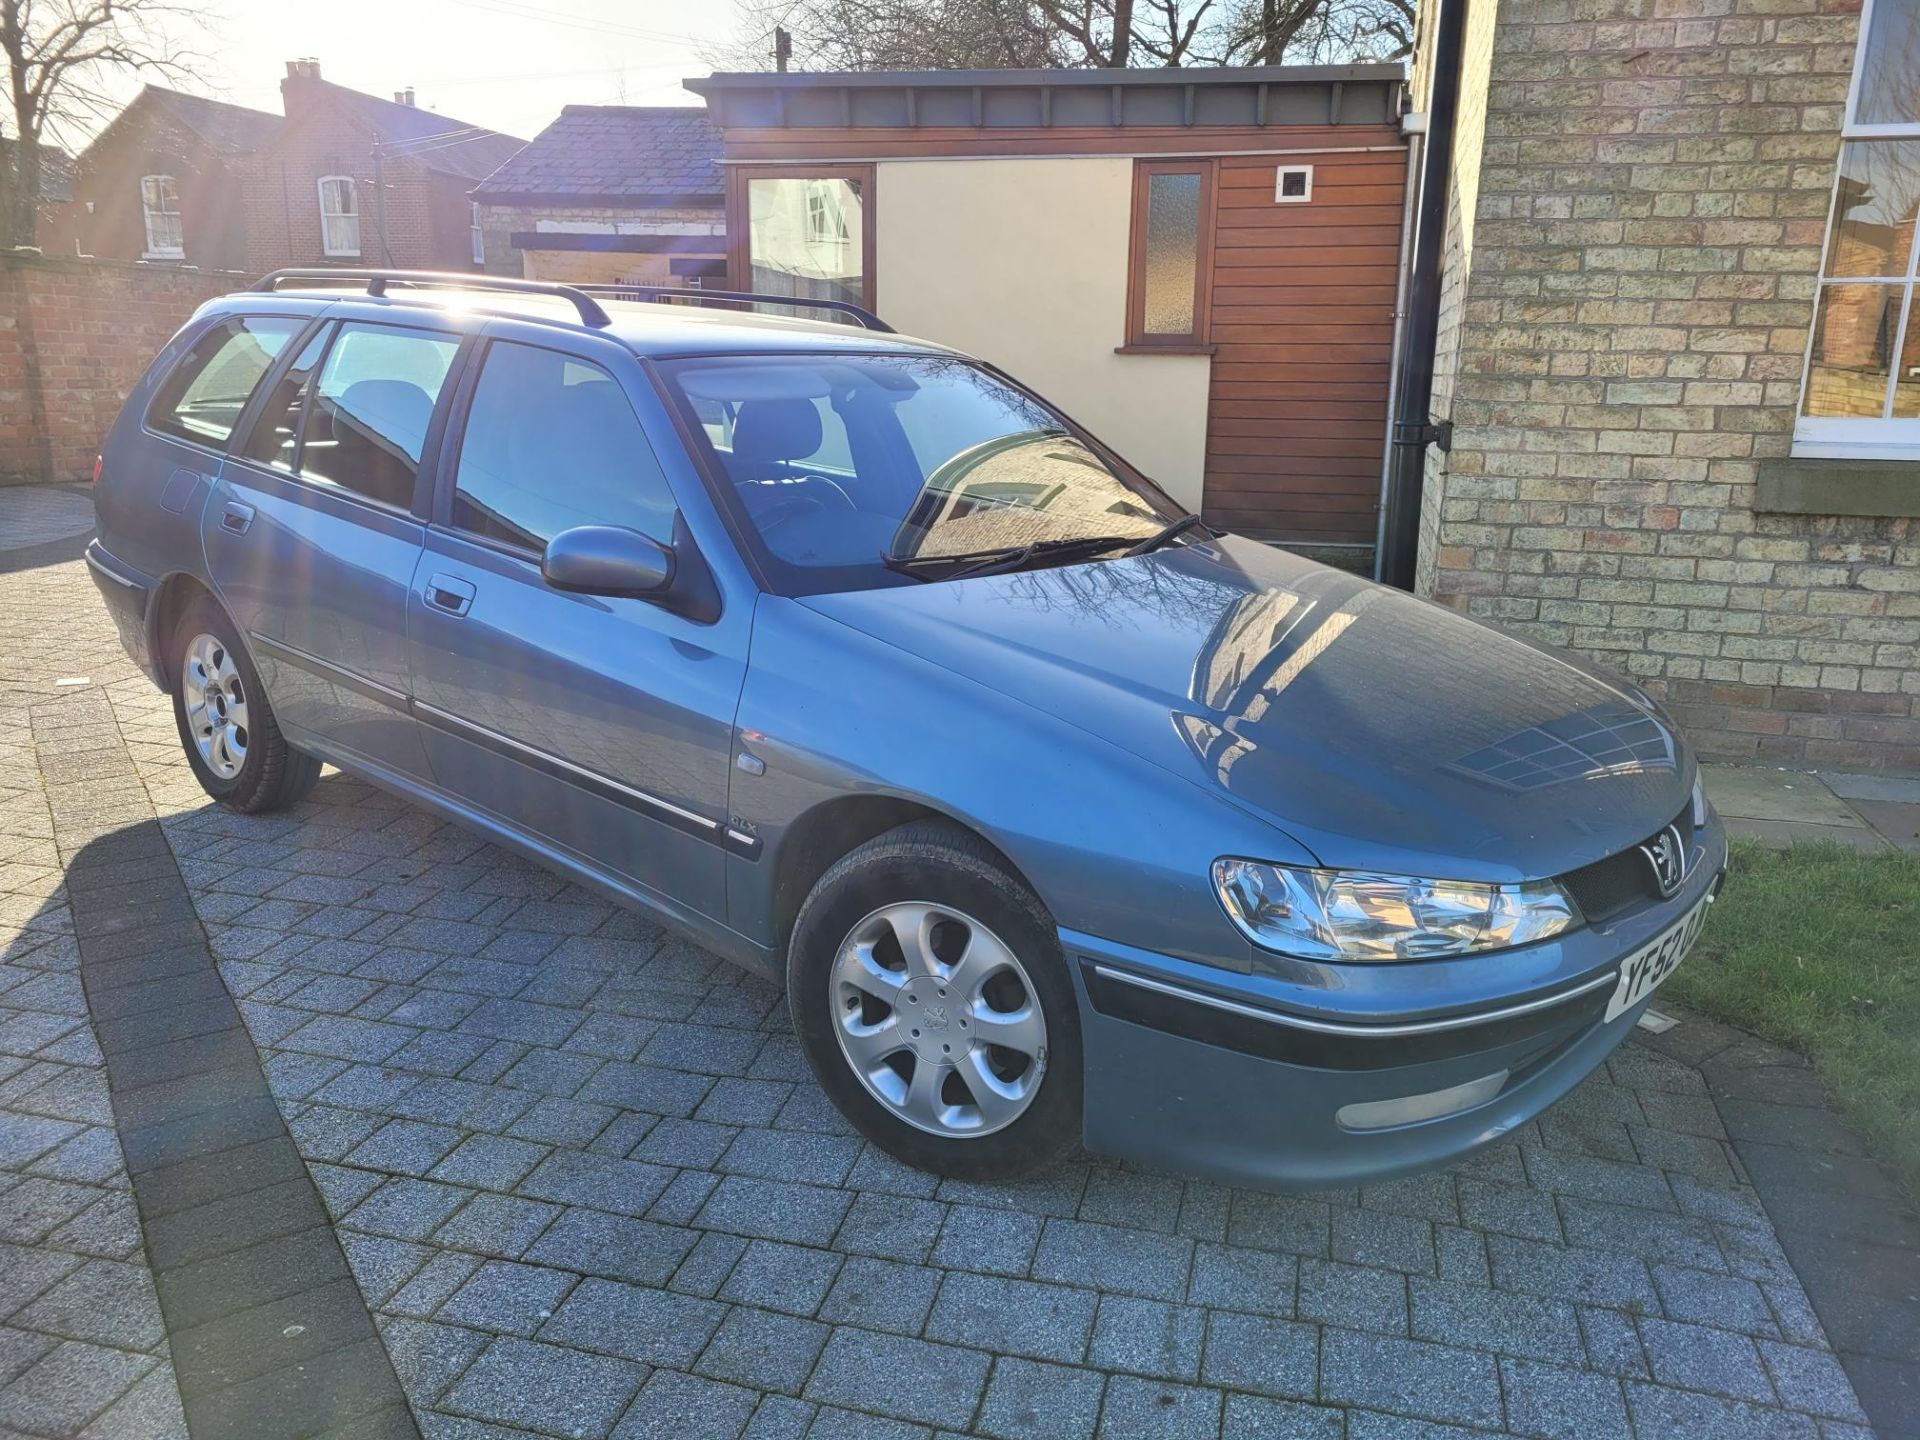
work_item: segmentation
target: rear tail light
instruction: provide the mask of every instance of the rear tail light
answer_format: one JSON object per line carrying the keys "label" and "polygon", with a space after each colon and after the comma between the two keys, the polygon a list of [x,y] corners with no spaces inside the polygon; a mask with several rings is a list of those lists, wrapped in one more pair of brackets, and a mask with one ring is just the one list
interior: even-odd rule
{"label": "rear tail light", "polygon": [[103,466],[103,455],[97,455],[93,469],[92,476],[92,483],[97,486],[101,477]]}

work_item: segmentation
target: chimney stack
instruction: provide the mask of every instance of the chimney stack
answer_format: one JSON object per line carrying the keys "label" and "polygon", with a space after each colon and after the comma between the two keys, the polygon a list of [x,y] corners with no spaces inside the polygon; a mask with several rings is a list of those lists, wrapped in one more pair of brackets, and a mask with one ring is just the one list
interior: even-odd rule
{"label": "chimney stack", "polygon": [[318,80],[322,78],[320,64],[317,58],[312,56],[286,61],[286,74],[288,79],[301,80]]}
{"label": "chimney stack", "polygon": [[399,104],[413,108],[416,104],[414,87],[409,86],[402,90],[394,92],[394,101]]}

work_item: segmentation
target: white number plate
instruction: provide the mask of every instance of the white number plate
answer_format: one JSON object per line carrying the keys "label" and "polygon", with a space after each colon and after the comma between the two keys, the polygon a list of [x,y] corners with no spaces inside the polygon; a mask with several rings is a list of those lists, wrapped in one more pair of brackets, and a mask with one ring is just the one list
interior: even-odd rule
{"label": "white number plate", "polygon": [[1605,1012],[1605,1021],[1609,1023],[1646,997],[1670,976],[1698,937],[1711,902],[1711,895],[1698,902],[1686,917],[1658,938],[1630,956],[1622,963],[1618,982]]}

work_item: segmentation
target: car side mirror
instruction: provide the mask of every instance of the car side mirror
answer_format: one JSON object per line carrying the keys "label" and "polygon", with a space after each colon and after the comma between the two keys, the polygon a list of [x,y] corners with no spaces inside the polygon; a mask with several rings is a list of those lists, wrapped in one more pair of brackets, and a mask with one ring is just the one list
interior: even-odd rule
{"label": "car side mirror", "polygon": [[549,539],[541,560],[542,577],[555,589],[605,596],[658,596],[672,585],[676,567],[674,551],[638,531],[617,526],[585,525],[567,529]]}

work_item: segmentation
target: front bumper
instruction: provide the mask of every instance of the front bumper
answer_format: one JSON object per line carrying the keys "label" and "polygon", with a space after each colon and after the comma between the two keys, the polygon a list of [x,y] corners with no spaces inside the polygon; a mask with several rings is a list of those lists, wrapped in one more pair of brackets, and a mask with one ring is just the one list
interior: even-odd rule
{"label": "front bumper", "polygon": [[[1364,1021],[1276,1005],[1279,987],[1256,976],[1242,976],[1070,931],[1060,933],[1080,1002],[1085,1066],[1085,1142],[1088,1149],[1232,1183],[1282,1189],[1313,1189],[1381,1179],[1451,1161],[1507,1134],[1551,1105],[1593,1070],[1629,1033],[1647,1004],[1638,1002],[1610,1023],[1603,1018],[1624,959],[1669,929],[1716,889],[1724,875],[1727,844],[1717,816],[1700,831],[1688,879],[1672,898],[1528,949],[1525,966],[1506,956],[1528,987],[1462,1008],[1436,1006],[1427,962],[1367,967],[1368,994]],[[1387,1106],[1417,1097],[1447,1113],[1379,1128],[1355,1128]],[[1379,1003],[1394,986],[1403,986],[1409,1003],[1396,1014]],[[1497,953],[1477,963],[1502,965]]]}

